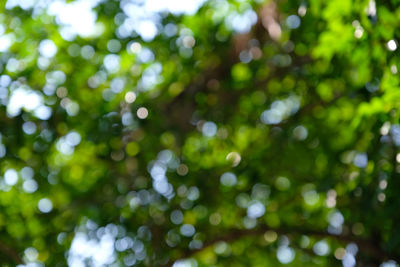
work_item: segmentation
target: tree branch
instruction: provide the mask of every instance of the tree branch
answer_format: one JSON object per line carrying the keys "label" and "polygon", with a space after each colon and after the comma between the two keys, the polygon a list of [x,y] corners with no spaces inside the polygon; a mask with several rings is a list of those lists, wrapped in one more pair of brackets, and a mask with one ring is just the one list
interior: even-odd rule
{"label": "tree branch", "polygon": [[1,251],[8,256],[13,259],[16,263],[20,264],[24,264],[24,262],[19,256],[17,252],[7,246],[2,242],[0,240],[0,251]]}
{"label": "tree branch", "polygon": [[[336,235],[323,231],[298,228],[299,227],[275,228],[269,227],[265,225],[262,225],[255,229],[233,229],[227,230],[227,234],[219,236],[208,241],[206,241],[200,249],[186,250],[180,259],[188,258],[205,249],[221,241],[228,242],[233,242],[245,237],[263,235],[267,231],[273,231],[279,234],[292,235],[290,234],[299,235],[305,235],[323,238],[330,238],[342,242],[350,243],[351,242],[356,243],[360,250],[361,251],[378,261],[383,262],[389,259],[393,259],[400,262],[400,257],[397,255],[389,255],[377,244],[365,239],[361,239],[349,234],[345,235]],[[173,261],[169,261],[165,266],[172,266]]]}

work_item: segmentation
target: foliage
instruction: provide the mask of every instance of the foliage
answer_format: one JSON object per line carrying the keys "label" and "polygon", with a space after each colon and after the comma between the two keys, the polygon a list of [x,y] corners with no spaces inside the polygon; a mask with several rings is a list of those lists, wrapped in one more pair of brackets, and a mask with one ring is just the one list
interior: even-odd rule
{"label": "foliage", "polygon": [[0,23],[0,141],[0,263],[4,266],[67,266],[277,266],[284,264],[291,266],[395,266],[400,257],[400,228],[396,227],[399,220],[400,160],[399,89],[397,42],[400,10],[396,0],[379,2],[360,0],[261,1],[239,0],[180,1],[90,0],[63,1],[59,0],[9,0],[1,6]]}

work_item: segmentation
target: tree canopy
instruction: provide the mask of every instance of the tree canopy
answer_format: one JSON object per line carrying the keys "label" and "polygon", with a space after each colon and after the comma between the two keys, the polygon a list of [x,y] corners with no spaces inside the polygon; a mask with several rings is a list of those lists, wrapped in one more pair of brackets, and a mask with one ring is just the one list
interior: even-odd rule
{"label": "tree canopy", "polygon": [[172,266],[176,267],[215,266],[396,266],[400,259],[400,109],[400,90],[398,45],[400,17],[399,1],[347,0],[268,0],[6,0],[0,8],[0,266]]}

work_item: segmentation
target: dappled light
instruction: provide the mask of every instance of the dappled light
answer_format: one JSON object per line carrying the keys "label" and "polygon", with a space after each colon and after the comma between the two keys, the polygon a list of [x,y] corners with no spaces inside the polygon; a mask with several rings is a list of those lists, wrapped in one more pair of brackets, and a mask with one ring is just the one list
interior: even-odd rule
{"label": "dappled light", "polygon": [[8,0],[1,3],[0,22],[0,265],[21,267],[146,266],[198,267],[205,266],[368,266],[394,267],[400,264],[400,231],[396,224],[399,219],[400,129],[398,59],[399,43],[397,2],[335,0],[330,1],[198,0]]}

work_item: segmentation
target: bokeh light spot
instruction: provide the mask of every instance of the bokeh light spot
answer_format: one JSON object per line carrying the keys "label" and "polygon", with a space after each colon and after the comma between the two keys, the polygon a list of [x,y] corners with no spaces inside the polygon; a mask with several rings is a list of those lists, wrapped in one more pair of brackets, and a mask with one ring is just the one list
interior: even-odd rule
{"label": "bokeh light spot", "polygon": [[53,204],[51,200],[47,198],[45,198],[41,199],[38,203],[38,206],[39,210],[43,213],[47,213],[51,212],[51,211],[53,208]]}

